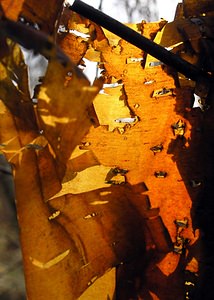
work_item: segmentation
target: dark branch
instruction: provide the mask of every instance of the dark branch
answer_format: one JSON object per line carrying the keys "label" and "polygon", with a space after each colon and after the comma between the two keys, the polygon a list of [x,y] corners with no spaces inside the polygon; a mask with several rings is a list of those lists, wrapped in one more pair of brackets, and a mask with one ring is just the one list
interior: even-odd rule
{"label": "dark branch", "polygon": [[98,9],[102,11],[103,0],[100,0],[100,2],[98,8]]}
{"label": "dark branch", "polygon": [[181,73],[192,80],[196,81],[200,78],[205,78],[209,80],[214,79],[211,75],[207,73],[195,66],[184,60],[177,55],[167,50],[163,47],[146,38],[130,28],[124,25],[118,21],[112,18],[100,11],[86,4],[79,0],[75,0],[73,4],[70,8],[72,10],[87,18],[117,35],[123,39],[134,45],[142,50],[147,53],[148,53],[165,64],[172,67],[177,71]]}

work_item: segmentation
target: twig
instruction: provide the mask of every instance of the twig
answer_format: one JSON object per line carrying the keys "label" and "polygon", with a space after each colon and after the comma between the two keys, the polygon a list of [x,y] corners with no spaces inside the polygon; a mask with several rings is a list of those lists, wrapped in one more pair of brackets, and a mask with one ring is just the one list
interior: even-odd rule
{"label": "twig", "polygon": [[167,50],[163,47],[146,38],[130,28],[121,23],[113,18],[85,3],[79,0],[75,0],[73,4],[70,7],[70,9],[94,22],[110,31],[125,40],[151,55],[165,64],[172,67],[187,77],[195,81],[196,81],[200,78],[204,78],[209,80],[213,80],[213,77],[211,75],[179,57],[179,56]]}

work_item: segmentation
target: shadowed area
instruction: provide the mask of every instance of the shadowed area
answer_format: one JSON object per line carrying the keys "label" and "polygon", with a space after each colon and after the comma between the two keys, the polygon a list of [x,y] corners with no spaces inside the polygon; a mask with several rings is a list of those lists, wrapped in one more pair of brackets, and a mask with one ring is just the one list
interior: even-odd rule
{"label": "shadowed area", "polygon": [[21,254],[19,240],[19,236],[15,205],[14,200],[14,192],[13,181],[10,167],[7,163],[3,156],[1,154],[0,159],[0,229],[0,295],[0,299],[5,300],[25,300],[25,289]]}

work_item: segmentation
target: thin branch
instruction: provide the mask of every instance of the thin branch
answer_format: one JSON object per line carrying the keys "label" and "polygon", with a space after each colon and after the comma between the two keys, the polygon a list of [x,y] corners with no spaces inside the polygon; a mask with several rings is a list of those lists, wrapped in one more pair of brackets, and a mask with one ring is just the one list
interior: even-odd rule
{"label": "thin branch", "polygon": [[100,2],[98,8],[98,9],[102,11],[103,4],[103,0],[100,0]]}
{"label": "thin branch", "polygon": [[167,50],[163,47],[157,44],[152,41],[141,35],[137,32],[128,27],[111,17],[79,0],[75,0],[73,5],[69,7],[70,9],[91,20],[101,26],[112,32],[120,37],[125,40],[139,48],[145,52],[148,53],[162,62],[172,67],[179,72],[185,75],[186,77],[196,81],[200,78],[213,81],[213,76],[184,60],[177,55]]}

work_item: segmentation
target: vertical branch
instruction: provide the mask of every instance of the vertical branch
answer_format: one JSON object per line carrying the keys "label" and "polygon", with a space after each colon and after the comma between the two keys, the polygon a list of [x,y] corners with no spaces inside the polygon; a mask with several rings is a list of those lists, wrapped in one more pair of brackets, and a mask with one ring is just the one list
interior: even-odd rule
{"label": "vertical branch", "polygon": [[100,10],[102,10],[103,2],[103,0],[100,0],[100,2],[98,8]]}

